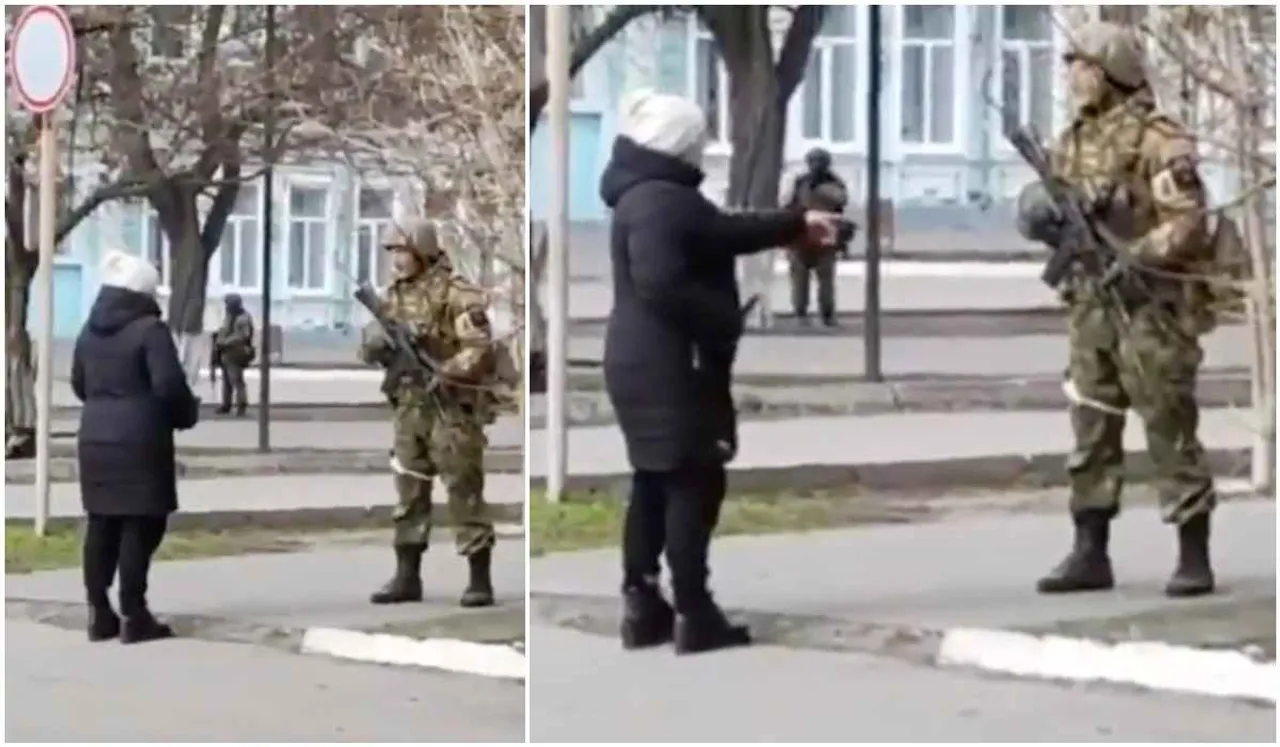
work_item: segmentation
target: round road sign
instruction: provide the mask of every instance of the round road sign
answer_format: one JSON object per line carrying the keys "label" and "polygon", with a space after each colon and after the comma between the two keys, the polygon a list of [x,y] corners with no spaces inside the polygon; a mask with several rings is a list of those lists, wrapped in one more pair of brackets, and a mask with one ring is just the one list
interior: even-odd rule
{"label": "round road sign", "polygon": [[53,110],[62,102],[71,87],[75,66],[76,49],[73,26],[69,17],[61,7],[50,5],[34,5],[24,9],[15,23],[10,39],[8,59],[9,72],[19,104],[30,112],[38,114]]}

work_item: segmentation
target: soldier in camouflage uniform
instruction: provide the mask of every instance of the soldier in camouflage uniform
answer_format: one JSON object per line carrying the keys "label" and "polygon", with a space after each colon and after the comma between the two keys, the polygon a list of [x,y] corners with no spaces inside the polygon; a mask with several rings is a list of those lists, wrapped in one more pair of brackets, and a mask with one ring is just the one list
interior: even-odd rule
{"label": "soldier in camouflage uniform", "polygon": [[418,371],[396,371],[389,341],[375,320],[365,329],[360,352],[365,363],[389,366],[387,388],[394,410],[394,471],[399,503],[393,519],[396,568],[393,578],[370,598],[377,605],[422,600],[420,565],[430,537],[433,476],[440,475],[447,492],[447,506],[455,527],[457,551],[468,559],[470,580],[460,602],[463,607],[489,606],[494,602],[490,568],[495,535],[484,500],[485,425],[492,420],[491,400],[484,386],[491,369],[491,333],[483,291],[455,275],[431,223],[420,219],[403,228],[394,227],[384,239],[383,248],[392,253],[394,279],[383,295],[383,314],[412,328],[423,351],[440,363],[441,385],[431,388]]}
{"label": "soldier in camouflage uniform", "polygon": [[[1207,195],[1197,170],[1195,141],[1182,126],[1158,111],[1145,74],[1141,43],[1125,29],[1110,23],[1092,23],[1077,30],[1067,59],[1077,114],[1052,151],[1054,172],[1084,195],[1091,215],[1125,243],[1123,249],[1153,287],[1154,300],[1127,310],[1127,320],[1109,311],[1098,287],[1077,274],[1065,281],[1063,294],[1068,306],[1070,354],[1066,390],[1074,402],[1070,413],[1076,445],[1068,461],[1075,542],[1070,554],[1037,585],[1042,594],[1112,588],[1114,581],[1107,547],[1110,523],[1117,513],[1123,480],[1123,436],[1126,410],[1133,409],[1145,423],[1148,451],[1154,464],[1163,520],[1177,527],[1179,546],[1177,565],[1165,593],[1175,597],[1209,594],[1215,585],[1209,557],[1210,515],[1216,504],[1215,486],[1197,432],[1196,376],[1203,357],[1197,336],[1203,332],[1202,283],[1184,279],[1212,261],[1204,214]],[[1061,224],[1041,185],[1032,183],[1019,198],[1019,229],[1027,238],[1058,246]]]}
{"label": "soldier in camouflage uniform", "polygon": [[[817,245],[804,236],[788,249],[789,270],[793,311],[801,324],[809,324],[808,310],[810,299],[810,278],[817,275],[817,303],[821,319],[826,326],[836,326],[835,278],[838,256],[846,253],[850,236],[839,236],[836,245]],[[814,148],[806,154],[807,171],[796,178],[783,204],[795,208],[799,207],[826,212],[843,213],[848,199],[845,183],[831,169],[831,155],[823,148]]]}
{"label": "soldier in camouflage uniform", "polygon": [[224,319],[221,326],[214,334],[214,344],[217,348],[222,377],[220,405],[217,412],[225,414],[231,411],[233,396],[236,414],[243,417],[247,408],[248,400],[245,370],[252,362],[255,356],[254,345],[254,328],[252,316],[245,310],[240,295],[232,293],[224,298],[225,310]]}

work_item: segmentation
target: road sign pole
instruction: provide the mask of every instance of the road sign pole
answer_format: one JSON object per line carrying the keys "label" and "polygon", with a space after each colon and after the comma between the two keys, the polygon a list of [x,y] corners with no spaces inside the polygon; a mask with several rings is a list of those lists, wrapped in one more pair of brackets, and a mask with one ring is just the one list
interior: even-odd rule
{"label": "road sign pole", "polygon": [[56,210],[57,146],[53,115],[47,113],[40,116],[40,149],[38,205],[39,211],[39,262],[36,275],[37,297],[41,299],[41,312],[39,316],[37,375],[36,486],[38,500],[35,518],[35,531],[40,537],[45,535],[50,506],[50,483],[49,479],[51,428],[52,363],[54,302],[53,274]]}
{"label": "road sign pole", "polygon": [[548,359],[547,498],[551,503],[560,501],[565,491],[568,461],[567,415],[568,311],[568,275],[569,123],[569,97],[570,75],[568,6],[547,7],[547,69],[549,88],[548,123],[551,129],[553,182],[550,197],[548,273]]}

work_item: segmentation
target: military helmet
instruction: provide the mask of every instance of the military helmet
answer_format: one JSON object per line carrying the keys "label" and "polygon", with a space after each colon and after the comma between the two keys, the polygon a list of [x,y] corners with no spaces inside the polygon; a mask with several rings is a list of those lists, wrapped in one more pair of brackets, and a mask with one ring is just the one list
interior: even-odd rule
{"label": "military helmet", "polygon": [[1137,36],[1129,30],[1115,23],[1099,21],[1085,24],[1069,32],[1069,48],[1063,58],[1069,62],[1075,59],[1091,62],[1101,68],[1112,81],[1128,88],[1138,88],[1147,81],[1143,48]]}
{"label": "military helmet", "polygon": [[831,164],[831,154],[825,149],[820,147],[816,147],[807,152],[805,156],[805,162],[811,170],[825,170],[830,168]]}
{"label": "military helmet", "polygon": [[413,218],[403,222],[397,221],[392,223],[382,238],[382,247],[387,250],[407,249],[426,261],[438,258],[443,253],[434,224],[427,219]]}

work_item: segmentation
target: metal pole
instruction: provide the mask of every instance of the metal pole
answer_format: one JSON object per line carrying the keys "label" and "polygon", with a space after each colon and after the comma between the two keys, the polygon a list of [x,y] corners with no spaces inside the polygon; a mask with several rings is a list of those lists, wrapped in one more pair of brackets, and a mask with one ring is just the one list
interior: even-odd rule
{"label": "metal pole", "polygon": [[881,49],[881,6],[872,4],[869,8],[869,58],[867,180],[866,207],[867,215],[865,292],[864,311],[864,375],[867,380],[877,382],[882,380],[880,272],[881,231],[880,188],[881,145],[880,100],[882,70]]}
{"label": "metal pole", "polygon": [[550,197],[548,276],[548,383],[547,390],[548,412],[548,443],[547,500],[557,503],[564,495],[568,461],[567,411],[568,246],[569,150],[569,9],[565,4],[547,7],[546,41],[549,90],[548,124],[551,129],[553,182]]}
{"label": "metal pole", "polygon": [[[262,229],[262,294],[260,364],[258,423],[258,449],[262,452],[270,452],[270,425],[271,317],[273,276],[272,269],[274,157],[269,155],[264,174]],[[266,5],[266,20],[265,62],[268,85],[268,104],[264,124],[264,140],[268,149],[274,146],[276,113],[275,104],[275,5]]]}
{"label": "metal pole", "polygon": [[37,503],[34,528],[38,536],[45,536],[50,507],[50,481],[49,477],[51,438],[51,403],[53,368],[52,358],[54,321],[53,274],[56,213],[57,148],[54,116],[50,113],[40,115],[39,212],[39,262],[36,274],[36,285],[41,301],[40,323],[38,328],[36,454],[36,481]]}

